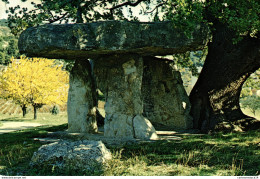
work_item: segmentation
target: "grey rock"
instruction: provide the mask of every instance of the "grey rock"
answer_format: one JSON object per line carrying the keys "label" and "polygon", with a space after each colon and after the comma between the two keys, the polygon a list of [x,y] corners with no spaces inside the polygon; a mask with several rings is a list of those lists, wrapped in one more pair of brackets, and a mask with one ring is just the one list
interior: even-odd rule
{"label": "grey rock", "polygon": [[61,59],[83,59],[99,57],[105,55],[133,53],[139,54],[142,56],[168,55],[169,54],[180,53],[192,50],[197,50],[202,48],[205,46],[208,39],[208,30],[206,26],[198,24],[189,38],[179,29],[176,29],[171,22],[139,22],[117,21],[102,21],[104,22],[99,22],[80,24],[43,25],[26,29],[21,35],[18,42],[20,53],[24,53],[30,57],[35,57],[33,56]]}
{"label": "grey rock", "polygon": [[67,106],[68,116],[68,128],[69,132],[86,133],[93,133],[97,132],[96,109],[97,103],[97,99],[94,81],[93,80],[91,74],[90,65],[88,60],[83,61],[77,60],[75,63],[71,73],[70,74],[70,79],[69,81],[70,85],[69,89]]}
{"label": "grey rock", "polygon": [[[96,78],[97,86],[102,92],[104,94],[106,103],[105,106],[106,115],[105,117],[104,132],[104,136],[108,137],[127,138],[132,138],[153,139],[157,136],[155,131],[146,132],[152,130],[152,125],[147,123],[147,119],[140,117],[143,121],[139,120],[136,121],[143,125],[138,128],[134,124],[134,120],[135,116],[142,116],[143,110],[143,106],[141,89],[143,72],[143,60],[141,56],[135,55],[125,55],[124,57],[120,56],[113,56],[107,57],[105,61],[103,58],[96,59],[92,62],[94,62],[94,73]],[[136,130],[138,131],[138,135],[136,135]]]}
{"label": "grey rock", "polygon": [[143,117],[144,116],[138,115],[134,117],[133,121],[133,125],[135,136],[136,138],[141,139],[150,139],[154,140],[158,139],[158,136],[155,129],[154,128],[152,124],[148,119]]}
{"label": "grey rock", "polygon": [[61,140],[61,141],[41,146],[38,151],[34,153],[30,163],[31,166],[40,166],[49,165],[57,167],[64,169],[69,168],[76,170],[94,170],[100,167],[101,168],[106,162],[112,158],[111,153],[101,141],[92,141],[88,140],[80,141],[75,141]]}
{"label": "grey rock", "polygon": [[167,126],[168,129],[177,130],[189,129],[193,126],[193,122],[192,118],[189,114],[191,106],[189,100],[188,96],[184,88],[180,73],[174,69],[174,62],[171,60],[153,57],[144,57],[144,68],[142,86],[142,94],[144,106],[144,110],[143,115],[151,121],[155,126],[162,125]]}

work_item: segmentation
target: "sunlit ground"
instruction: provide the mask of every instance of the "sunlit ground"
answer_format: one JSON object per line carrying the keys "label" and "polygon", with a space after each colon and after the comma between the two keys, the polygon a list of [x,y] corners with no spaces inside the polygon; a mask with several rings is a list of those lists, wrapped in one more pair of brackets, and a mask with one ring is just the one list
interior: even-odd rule
{"label": "sunlit ground", "polygon": [[247,108],[241,108],[244,114],[245,114],[252,117],[256,118],[256,119],[260,120],[260,109],[259,109],[254,113],[256,114],[253,113],[251,109]]}

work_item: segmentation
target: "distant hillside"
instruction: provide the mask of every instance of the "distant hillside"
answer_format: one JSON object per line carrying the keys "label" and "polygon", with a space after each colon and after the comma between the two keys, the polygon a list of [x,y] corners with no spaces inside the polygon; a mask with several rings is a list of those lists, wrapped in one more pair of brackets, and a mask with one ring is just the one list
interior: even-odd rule
{"label": "distant hillside", "polygon": [[0,36],[11,36],[12,34],[11,35],[10,30],[7,24],[7,20],[5,19],[0,19]]}
{"label": "distant hillside", "polygon": [[7,26],[7,19],[0,19],[0,26]]}
{"label": "distant hillside", "polygon": [[15,57],[16,58],[20,56],[19,54],[18,47],[18,40],[11,32],[8,26],[7,21],[6,19],[0,19],[0,64],[7,65],[10,61],[11,57]]}

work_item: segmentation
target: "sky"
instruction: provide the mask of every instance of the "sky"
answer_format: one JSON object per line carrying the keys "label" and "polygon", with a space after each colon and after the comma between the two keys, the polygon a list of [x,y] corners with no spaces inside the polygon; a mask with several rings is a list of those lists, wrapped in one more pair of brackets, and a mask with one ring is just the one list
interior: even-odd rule
{"label": "sky", "polygon": [[[0,0],[0,19],[7,19],[8,16],[5,11],[8,10],[9,7],[13,7],[19,5],[22,7],[27,7],[29,11],[32,7],[31,3],[32,1],[39,4],[40,0],[26,0],[28,1],[24,3],[22,2],[20,1],[22,0],[9,0],[10,4],[6,4],[4,3]],[[139,15],[139,19],[142,21],[149,21],[148,17],[141,16],[141,18]],[[138,16],[139,11],[140,9],[136,8],[138,9],[133,8],[133,11],[134,15]]]}
{"label": "sky", "polygon": [[22,7],[28,7],[28,9],[32,8],[31,1],[32,3],[32,1],[36,3],[40,2],[40,0],[28,0],[27,2],[23,3],[19,0],[9,0],[10,4],[6,4],[4,3],[0,0],[0,19],[7,19],[8,16],[5,11],[8,10],[9,7],[13,7],[19,5]]}

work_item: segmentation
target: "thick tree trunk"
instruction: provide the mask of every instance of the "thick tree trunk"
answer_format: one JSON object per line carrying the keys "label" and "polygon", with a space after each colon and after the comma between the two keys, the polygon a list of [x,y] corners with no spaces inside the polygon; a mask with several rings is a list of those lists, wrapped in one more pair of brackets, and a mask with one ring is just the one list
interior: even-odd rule
{"label": "thick tree trunk", "polygon": [[239,99],[242,86],[249,76],[260,67],[260,42],[258,38],[245,37],[244,39],[237,44],[233,44],[232,40],[234,37],[234,33],[222,24],[218,24],[216,27],[216,31],[213,32],[213,38],[208,47],[208,54],[202,71],[197,82],[194,87],[190,95],[190,99],[192,107],[191,110],[191,114],[194,120],[194,128],[199,129],[203,132],[207,132],[211,130],[231,131],[232,130],[248,130],[254,128],[259,128],[259,121],[243,114],[240,108]]}

